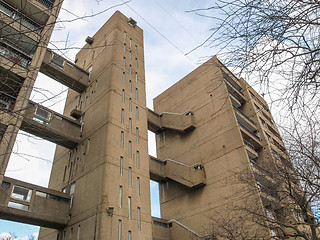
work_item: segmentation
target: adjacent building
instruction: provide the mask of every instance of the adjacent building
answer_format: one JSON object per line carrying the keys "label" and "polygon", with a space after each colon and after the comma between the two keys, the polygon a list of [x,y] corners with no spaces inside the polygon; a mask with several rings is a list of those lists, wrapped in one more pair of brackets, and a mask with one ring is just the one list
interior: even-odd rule
{"label": "adjacent building", "polygon": [[[264,215],[276,218],[277,213],[272,201],[275,196],[263,190],[269,183],[271,187],[274,182],[265,174],[273,161],[288,161],[283,143],[265,101],[244,79],[237,79],[215,56],[154,99],[154,111],[146,108],[143,32],[134,19],[117,12],[104,24],[94,36],[87,37],[85,46],[79,51],[74,62],[69,61],[47,47],[62,1],[38,0],[22,1],[0,0],[1,27],[0,52],[1,71],[0,100],[1,111],[0,178],[1,185],[0,200],[0,218],[42,226],[39,239],[165,239],[176,240],[185,238],[198,239],[211,239],[216,216],[228,216],[241,221],[262,238],[275,237],[279,234],[273,225],[261,227],[248,220],[243,220],[241,213],[232,210],[236,207],[252,205]],[[20,129],[57,144],[48,189],[6,177],[5,172],[16,136]],[[39,71],[69,87],[64,113],[60,114],[29,100],[34,81]],[[149,179],[159,182],[162,219],[151,217]],[[156,134],[157,157],[148,156],[147,135],[148,129]],[[244,173],[247,181],[241,181]]]}

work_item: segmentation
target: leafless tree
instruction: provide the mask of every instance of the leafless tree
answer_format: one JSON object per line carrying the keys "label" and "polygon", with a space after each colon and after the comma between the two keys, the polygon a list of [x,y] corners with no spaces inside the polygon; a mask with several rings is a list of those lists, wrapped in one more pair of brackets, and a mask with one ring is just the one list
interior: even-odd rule
{"label": "leafless tree", "polygon": [[195,9],[188,11],[207,18],[212,22],[211,34],[202,45],[210,46],[218,51],[218,55],[227,66],[234,67],[242,75],[251,81],[255,79],[260,83],[265,93],[272,93],[275,99],[275,90],[280,89],[282,90],[276,98],[278,100],[287,100],[291,107],[299,101],[309,104],[312,99],[314,105],[319,107],[319,99],[318,95],[320,87],[320,61],[319,57],[320,49],[320,40],[319,36],[320,28],[319,14],[320,8],[320,2],[316,0],[216,0],[211,7],[202,9]]}

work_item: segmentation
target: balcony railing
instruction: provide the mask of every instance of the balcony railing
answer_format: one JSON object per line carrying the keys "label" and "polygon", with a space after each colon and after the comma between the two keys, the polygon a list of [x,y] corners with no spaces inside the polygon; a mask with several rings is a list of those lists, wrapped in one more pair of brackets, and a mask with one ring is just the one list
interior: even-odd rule
{"label": "balcony railing", "polygon": [[222,72],[223,76],[226,81],[236,89],[237,89],[239,93],[243,96],[243,93],[241,92],[242,88],[230,78],[228,74],[223,71]]}
{"label": "balcony railing", "polygon": [[256,150],[253,144],[252,144],[244,139],[244,141],[245,145],[246,145],[252,149],[252,150],[256,151]]}
{"label": "balcony railing", "polygon": [[42,26],[37,23],[31,19],[20,12],[17,11],[9,5],[2,0],[0,0],[0,11],[4,13],[6,15],[10,17],[21,24],[35,32],[39,34],[40,34],[42,30]]}
{"label": "balcony railing", "polygon": [[1,91],[0,92],[0,109],[3,110],[7,111],[9,110],[13,110],[14,106],[16,100],[15,97],[12,96]]}
{"label": "balcony railing", "polygon": [[238,122],[239,125],[247,131],[254,137],[258,140],[260,141],[260,138],[252,131],[244,125],[242,123]]}
{"label": "balcony railing", "polygon": [[246,119],[253,124],[255,123],[243,112],[238,108],[234,106],[235,110],[239,113]]}
{"label": "balcony railing", "polygon": [[45,6],[50,9],[52,9],[52,8],[54,4],[55,0],[36,0]]}
{"label": "balcony railing", "polygon": [[12,61],[13,62],[18,64],[26,68],[28,68],[31,61],[31,58],[27,57],[26,55],[12,47],[8,46],[9,45],[2,43],[4,42],[0,42],[0,55]]}

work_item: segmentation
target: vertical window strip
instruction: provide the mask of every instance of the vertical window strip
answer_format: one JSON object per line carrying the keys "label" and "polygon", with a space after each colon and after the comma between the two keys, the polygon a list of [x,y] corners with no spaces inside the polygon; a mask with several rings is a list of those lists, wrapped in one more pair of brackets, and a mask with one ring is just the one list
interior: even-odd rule
{"label": "vertical window strip", "polygon": [[124,54],[126,51],[126,44],[124,42]]}
{"label": "vertical window strip", "polygon": [[123,74],[122,81],[124,85],[125,83],[125,72],[123,72]]}
{"label": "vertical window strip", "polygon": [[131,187],[132,185],[132,169],[133,168],[129,167],[128,172],[128,186]]}
{"label": "vertical window strip", "polygon": [[136,151],[136,167],[139,168],[140,168],[140,160],[139,151]]}
{"label": "vertical window strip", "polygon": [[119,208],[122,208],[122,202],[123,188],[121,185],[119,188]]}
{"label": "vertical window strip", "polygon": [[132,143],[133,142],[129,141],[129,144],[128,149],[129,147],[128,152],[129,158],[131,158],[132,154]]}
{"label": "vertical window strip", "polygon": [[124,40],[126,40],[127,34],[125,30],[124,33]]}
{"label": "vertical window strip", "polygon": [[125,132],[121,131],[121,148],[125,147],[124,146],[124,133]]}
{"label": "vertical window strip", "polygon": [[81,225],[79,223],[78,227],[77,236],[77,240],[81,239],[80,238],[80,233]]}
{"label": "vertical window strip", "polygon": [[122,221],[120,220],[118,220],[118,240],[121,240],[122,238],[121,233],[122,235]]}
{"label": "vertical window strip", "polygon": [[132,39],[130,37],[130,39],[129,43],[131,48],[132,45]]}
{"label": "vertical window strip", "polygon": [[133,119],[129,118],[129,133],[132,133],[132,120]]}
{"label": "vertical window strip", "polygon": [[135,97],[137,101],[138,99],[138,88],[136,88],[135,91]]}
{"label": "vertical window strip", "polygon": [[122,89],[122,102],[125,102],[125,91],[126,90]]}
{"label": "vertical window strip", "polygon": [[140,179],[141,178],[137,177],[137,195],[139,198],[140,194]]}
{"label": "vertical window strip", "polygon": [[137,55],[138,52],[138,48],[136,44],[135,46],[135,52]]}
{"label": "vertical window strip", "polygon": [[120,176],[124,175],[123,174],[123,158],[121,155],[120,160]]}
{"label": "vertical window strip", "polygon": [[127,58],[123,57],[123,67],[127,66],[126,65],[126,59]]}
{"label": "vertical window strip", "polygon": [[136,120],[139,120],[139,109],[140,108],[136,107]]}
{"label": "vertical window strip", "polygon": [[132,92],[132,82],[133,81],[129,80],[129,91]]}
{"label": "vertical window strip", "polygon": [[128,218],[131,219],[131,197],[128,197]]}
{"label": "vertical window strip", "polygon": [[133,99],[129,98],[129,110],[131,113],[132,109],[132,100]]}
{"label": "vertical window strip", "polygon": [[135,58],[135,66],[137,69],[138,65],[138,60],[139,59]]}
{"label": "vertical window strip", "polygon": [[129,55],[130,61],[132,58],[132,50],[131,52],[130,50]]}
{"label": "vertical window strip", "polygon": [[132,235],[131,231],[128,231],[128,240],[132,240]]}
{"label": "vertical window strip", "polygon": [[139,206],[137,209],[137,226],[138,230],[141,230],[141,211]]}
{"label": "vertical window strip", "polygon": [[138,83],[138,73],[136,71],[135,76],[135,82]]}
{"label": "vertical window strip", "polygon": [[136,141],[138,144],[139,140],[139,128],[136,128]]}
{"label": "vertical window strip", "polygon": [[132,65],[130,63],[129,68],[129,74],[132,75]]}
{"label": "vertical window strip", "polygon": [[121,123],[124,123],[124,109],[121,109]]}

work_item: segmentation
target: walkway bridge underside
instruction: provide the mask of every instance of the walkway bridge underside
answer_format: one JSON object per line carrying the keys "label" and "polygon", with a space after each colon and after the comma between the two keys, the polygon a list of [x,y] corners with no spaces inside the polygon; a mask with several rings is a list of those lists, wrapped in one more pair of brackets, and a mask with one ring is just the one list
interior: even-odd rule
{"label": "walkway bridge underside", "polygon": [[0,211],[1,219],[3,219],[45,227],[49,228],[60,229],[66,225],[69,218],[70,202],[70,195],[50,189],[31,184],[10,178],[6,177],[5,176],[0,187]]}
{"label": "walkway bridge underside", "polygon": [[165,181],[169,179],[173,180],[185,186],[190,188],[194,188],[203,186],[206,182],[205,173],[201,163],[196,163],[190,166],[170,159],[161,160],[155,157],[150,156],[150,179],[158,182]]}

